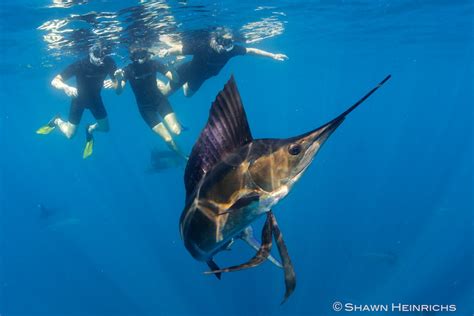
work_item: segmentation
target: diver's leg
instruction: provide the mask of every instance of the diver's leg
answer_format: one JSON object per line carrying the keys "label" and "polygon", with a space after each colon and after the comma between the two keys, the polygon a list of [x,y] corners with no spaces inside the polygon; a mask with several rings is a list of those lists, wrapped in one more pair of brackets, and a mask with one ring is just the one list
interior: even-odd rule
{"label": "diver's leg", "polygon": [[163,139],[169,148],[177,153],[181,156],[187,158],[181,151],[178,146],[173,139],[171,134],[169,130],[159,118],[158,113],[158,105],[154,104],[149,105],[139,105],[139,111],[142,117],[147,124],[151,129]]}
{"label": "diver's leg", "polygon": [[94,143],[93,133],[97,131],[98,132],[109,132],[110,128],[106,110],[101,99],[94,100],[94,101],[89,109],[96,120],[96,123],[86,126],[86,144],[83,153],[83,158],[85,159],[92,155]]}
{"label": "diver's leg", "polygon": [[164,122],[160,122],[153,127],[152,130],[162,138],[166,143],[169,148],[177,153],[182,156],[184,156],[183,155],[178,146],[173,139],[170,132],[169,131],[163,123]]}
{"label": "diver's leg", "polygon": [[267,218],[262,231],[262,244],[259,249],[255,256],[247,262],[243,264],[238,265],[223,269],[213,270],[205,273],[207,274],[227,272],[231,272],[238,271],[244,269],[256,267],[266,260],[269,256],[272,245],[272,221],[269,213],[267,213]]}
{"label": "diver's leg", "polygon": [[80,122],[85,108],[83,104],[81,104],[76,98],[72,98],[69,114],[68,121],[65,121],[58,117],[54,120],[54,123],[67,138],[70,139],[74,136],[78,125]]}
{"label": "diver's leg", "polygon": [[94,140],[93,133],[97,131],[98,132],[108,132],[110,128],[109,129],[109,125],[108,118],[106,117],[101,119],[97,119],[96,123],[86,126],[86,144],[83,153],[83,158],[85,159],[92,155],[94,143]]}
{"label": "diver's leg", "polygon": [[174,134],[179,135],[180,135],[183,130],[183,129],[177,118],[175,113],[173,112],[172,112],[164,116],[164,120],[168,127]]}
{"label": "diver's leg", "polygon": [[287,248],[283,239],[283,236],[279,228],[275,217],[272,211],[268,211],[268,216],[271,220],[271,224],[273,229],[273,235],[275,239],[283,265],[284,272],[285,278],[285,285],[286,289],[284,299],[282,303],[284,303],[288,297],[292,294],[296,286],[296,278],[294,269],[291,261],[289,256]]}
{"label": "diver's leg", "polygon": [[160,115],[163,119],[167,126],[170,131],[179,136],[182,131],[182,128],[180,124],[177,119],[176,115],[173,110],[167,98],[163,98],[160,103],[158,107],[158,111]]}
{"label": "diver's leg", "polygon": [[110,131],[110,127],[109,122],[107,117],[106,117],[102,119],[98,119],[95,124],[90,124],[88,127],[88,133],[91,134],[94,132],[108,132]]}
{"label": "diver's leg", "polygon": [[55,122],[55,125],[59,127],[60,131],[69,139],[71,139],[75,134],[77,127],[77,125],[73,124],[72,123],[68,121],[64,121],[60,118],[56,118],[54,122]]}
{"label": "diver's leg", "polygon": [[107,112],[104,105],[102,101],[102,99],[98,98],[100,99],[95,100],[92,105],[91,104],[90,110],[92,114],[96,120],[96,123],[92,124],[90,124],[87,128],[87,132],[91,135],[95,132],[109,132],[110,128]]}

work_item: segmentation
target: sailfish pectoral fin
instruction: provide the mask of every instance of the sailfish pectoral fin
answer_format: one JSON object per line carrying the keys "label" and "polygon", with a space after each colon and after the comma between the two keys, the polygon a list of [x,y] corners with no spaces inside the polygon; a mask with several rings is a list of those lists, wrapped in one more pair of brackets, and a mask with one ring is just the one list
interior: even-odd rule
{"label": "sailfish pectoral fin", "polygon": [[268,215],[271,219],[273,235],[276,241],[277,247],[279,251],[280,256],[282,260],[285,278],[285,285],[286,289],[284,298],[281,304],[285,303],[288,298],[294,290],[296,286],[296,278],[294,269],[288,253],[287,247],[286,246],[281,232],[279,228],[275,217],[271,211],[269,211]]}
{"label": "sailfish pectoral fin", "polygon": [[[211,259],[206,262],[208,266],[212,271],[216,271],[220,269],[218,265]],[[221,273],[215,273],[215,275],[220,281],[221,277]]]}
{"label": "sailfish pectoral fin", "polygon": [[[252,248],[256,251],[258,251],[259,250],[261,246],[257,239],[255,238],[253,234],[253,230],[251,226],[249,226],[241,233],[240,238],[244,241]],[[269,254],[267,259],[279,268],[283,268],[283,267],[279,261],[270,254]]]}
{"label": "sailfish pectoral fin", "polygon": [[254,257],[247,262],[236,266],[232,266],[228,268],[216,270],[205,272],[205,274],[209,274],[227,272],[231,272],[238,271],[243,269],[252,268],[258,266],[268,258],[272,245],[272,223],[271,219],[269,215],[268,215],[262,231],[262,244],[257,252]]}

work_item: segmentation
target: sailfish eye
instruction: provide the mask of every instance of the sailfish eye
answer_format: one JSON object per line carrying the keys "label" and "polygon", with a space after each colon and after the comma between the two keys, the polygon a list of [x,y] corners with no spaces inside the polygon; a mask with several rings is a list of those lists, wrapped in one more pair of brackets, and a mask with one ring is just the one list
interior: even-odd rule
{"label": "sailfish eye", "polygon": [[290,144],[288,147],[288,153],[291,155],[295,155],[293,156],[300,154],[301,150],[301,145],[299,144]]}

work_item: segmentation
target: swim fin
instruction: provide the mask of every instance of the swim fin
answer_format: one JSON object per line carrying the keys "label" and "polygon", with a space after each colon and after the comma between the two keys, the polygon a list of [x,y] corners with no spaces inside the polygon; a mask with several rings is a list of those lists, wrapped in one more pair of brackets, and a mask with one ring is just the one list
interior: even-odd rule
{"label": "swim fin", "polygon": [[89,132],[89,125],[87,125],[86,128],[86,145],[83,152],[83,159],[85,159],[92,155],[93,151],[93,147],[94,141],[93,136],[91,132]]}
{"label": "swim fin", "polygon": [[92,155],[93,151],[93,147],[94,141],[92,137],[88,142],[87,140],[83,153],[83,159],[85,159]]}
{"label": "swim fin", "polygon": [[43,125],[45,126],[40,127],[36,132],[37,134],[46,135],[48,134],[55,129],[55,126]]}
{"label": "swim fin", "polygon": [[58,117],[59,119],[59,115],[55,115],[47,124],[39,128],[36,132],[37,134],[46,135],[48,134],[55,129],[56,126],[55,122]]}

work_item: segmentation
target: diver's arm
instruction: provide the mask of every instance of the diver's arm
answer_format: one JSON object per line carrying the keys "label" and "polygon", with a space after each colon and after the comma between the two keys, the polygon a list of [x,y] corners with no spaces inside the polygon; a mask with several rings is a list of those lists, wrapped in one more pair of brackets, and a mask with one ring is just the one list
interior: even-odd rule
{"label": "diver's arm", "polygon": [[57,75],[51,82],[51,85],[55,88],[59,90],[63,90],[69,97],[77,97],[78,93],[76,88],[70,86],[65,83],[61,75]]}
{"label": "diver's arm", "polygon": [[276,60],[283,61],[288,59],[288,57],[284,54],[277,53],[273,53],[258,49],[254,48],[246,48],[246,53],[251,55],[255,55],[272,58]]}

